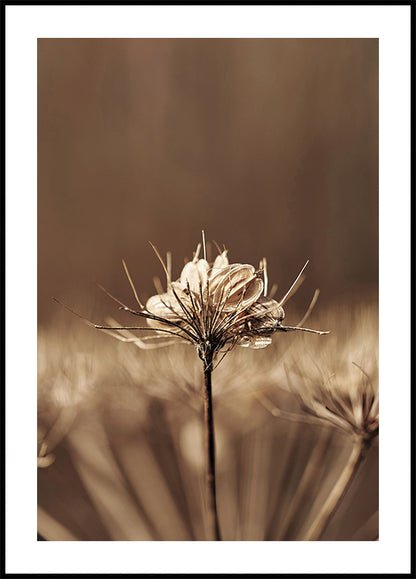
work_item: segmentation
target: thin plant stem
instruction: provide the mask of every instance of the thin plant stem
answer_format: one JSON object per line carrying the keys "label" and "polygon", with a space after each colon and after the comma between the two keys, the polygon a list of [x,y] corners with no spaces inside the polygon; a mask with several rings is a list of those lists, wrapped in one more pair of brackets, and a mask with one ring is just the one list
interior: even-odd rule
{"label": "thin plant stem", "polygon": [[345,466],[322,507],[317,517],[307,531],[302,540],[315,541],[320,539],[341,503],[343,499],[350,487],[367,453],[369,446],[369,442],[362,437],[358,437],[354,442],[352,450]]}
{"label": "thin plant stem", "polygon": [[284,518],[280,524],[280,531],[279,540],[289,540],[290,535],[292,535],[296,529],[297,522],[305,505],[309,503],[315,489],[315,485],[319,482],[322,471],[322,466],[324,459],[332,440],[333,434],[333,429],[328,429],[318,431],[319,438],[311,454],[301,478],[297,486]]}
{"label": "thin plant stem", "polygon": [[212,370],[212,364],[208,363],[204,363],[204,413],[205,431],[206,467],[207,491],[209,530],[212,539],[220,542],[221,538],[218,517],[216,497],[215,459],[215,436],[212,399],[212,384],[211,380]]}

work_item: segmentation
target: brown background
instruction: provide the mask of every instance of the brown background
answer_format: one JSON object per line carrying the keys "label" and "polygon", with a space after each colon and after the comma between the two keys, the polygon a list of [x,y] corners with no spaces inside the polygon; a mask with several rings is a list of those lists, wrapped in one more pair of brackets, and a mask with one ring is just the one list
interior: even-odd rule
{"label": "brown background", "polygon": [[38,170],[39,322],[49,321],[57,307],[50,298],[54,295],[87,314],[97,313],[101,298],[91,282],[99,281],[124,300],[131,296],[119,262],[125,257],[144,299],[153,291],[152,276],[162,273],[147,240],[153,241],[162,252],[173,250],[175,272],[179,274],[185,256],[190,257],[204,227],[208,239],[227,245],[232,260],[257,264],[262,255],[268,256],[270,278],[284,292],[307,258],[311,258],[307,282],[293,299],[304,305],[316,286],[321,288],[321,305],[376,295],[378,276],[378,41],[374,39],[39,39],[38,44]]}

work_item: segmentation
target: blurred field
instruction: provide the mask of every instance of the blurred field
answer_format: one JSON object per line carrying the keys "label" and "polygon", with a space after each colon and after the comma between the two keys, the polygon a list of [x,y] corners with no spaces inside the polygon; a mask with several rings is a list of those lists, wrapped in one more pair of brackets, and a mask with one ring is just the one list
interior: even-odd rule
{"label": "blurred field", "polygon": [[[39,329],[39,436],[45,456],[39,472],[39,532],[48,540],[206,540],[201,364],[192,346],[182,345],[146,352],[130,344],[123,344],[88,327],[65,311],[60,311],[53,324]],[[290,384],[301,378],[310,390],[328,374],[334,379],[332,389],[351,399],[359,388],[378,390],[378,324],[377,303],[313,313],[308,326],[332,331],[328,337],[297,333],[276,335],[271,347],[258,352],[236,347],[213,372],[214,401],[216,426],[218,505],[223,540],[303,540],[345,465],[354,441],[350,432],[307,414]],[[376,540],[378,536],[378,438],[374,439],[362,467],[320,540]],[[367,377],[352,363],[360,365]]]}

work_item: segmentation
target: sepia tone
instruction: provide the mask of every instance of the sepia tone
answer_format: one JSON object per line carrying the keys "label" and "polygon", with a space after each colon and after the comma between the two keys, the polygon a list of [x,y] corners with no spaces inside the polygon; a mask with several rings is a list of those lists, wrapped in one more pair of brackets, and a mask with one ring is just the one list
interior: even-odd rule
{"label": "sepia tone", "polygon": [[140,323],[96,286],[97,282],[123,303],[139,310],[122,259],[144,304],[155,294],[154,277],[165,286],[164,271],[149,242],[154,243],[163,260],[171,250],[173,279],[178,279],[205,231],[207,260],[212,263],[225,246],[230,264],[257,264],[267,257],[267,278],[279,303],[307,260],[306,279],[284,305],[286,326],[297,326],[319,287],[319,298],[306,322],[306,327],[331,332],[327,335],[277,331],[264,349],[241,348],[242,338],[212,372],[218,517],[222,540],[377,540],[378,534],[378,45],[377,39],[38,39],[38,343],[39,361],[38,522],[40,535],[48,540],[211,540],[204,447],[203,372],[195,347],[180,343],[145,351],[133,343],[123,343],[87,325],[64,306],[95,324],[132,326]]}

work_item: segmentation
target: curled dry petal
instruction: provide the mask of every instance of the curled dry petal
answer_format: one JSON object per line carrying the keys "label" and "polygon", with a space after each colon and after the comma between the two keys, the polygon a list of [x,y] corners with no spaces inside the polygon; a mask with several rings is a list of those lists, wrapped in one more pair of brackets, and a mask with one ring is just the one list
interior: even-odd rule
{"label": "curled dry petal", "polygon": [[180,288],[185,291],[189,283],[190,290],[195,293],[199,293],[200,287],[205,288],[207,284],[208,277],[208,273],[210,269],[209,263],[204,259],[200,259],[200,260],[189,262],[183,268],[179,281],[177,282]]}
{"label": "curled dry petal", "polygon": [[217,270],[225,267],[230,264],[229,263],[227,255],[227,250],[225,250],[220,254],[218,255],[214,261],[211,271],[211,277],[216,271]]}
{"label": "curled dry petal", "polygon": [[233,264],[216,271],[210,280],[210,292],[212,292],[214,305],[222,305],[224,313],[234,310],[239,305],[244,309],[252,305],[261,295],[263,291],[263,281],[257,277],[254,267],[250,265]]}

